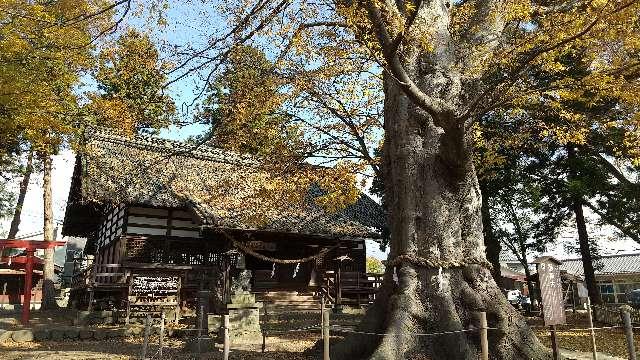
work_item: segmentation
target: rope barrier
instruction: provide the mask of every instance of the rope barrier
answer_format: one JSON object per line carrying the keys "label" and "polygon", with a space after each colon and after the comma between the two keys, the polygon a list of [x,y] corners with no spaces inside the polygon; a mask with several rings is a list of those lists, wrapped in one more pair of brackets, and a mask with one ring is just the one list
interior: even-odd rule
{"label": "rope barrier", "polygon": [[394,267],[403,262],[407,262],[419,267],[432,268],[460,268],[472,265],[479,265],[491,270],[494,268],[486,259],[478,258],[470,258],[463,260],[455,261],[457,260],[444,260],[430,259],[415,255],[407,254],[401,254],[385,262],[386,267]]}
{"label": "rope barrier", "polygon": [[[390,335],[395,336],[434,336],[455,334],[457,333],[476,332],[482,330],[482,328],[466,329],[465,330],[449,331],[434,333],[406,333],[402,334],[382,333],[370,332],[358,331],[350,329],[342,328],[338,326],[329,326],[338,331],[349,333],[353,333],[367,335],[382,336],[386,336]],[[498,328],[485,328],[488,330],[498,330]]]}
{"label": "rope barrier", "polygon": [[307,327],[295,329],[281,330],[266,330],[264,331],[268,334],[267,335],[283,333],[294,332],[303,332],[313,330],[321,330],[321,325],[319,324]]}
{"label": "rope barrier", "polygon": [[[571,331],[584,331],[599,330],[603,330],[619,328],[623,328],[623,326],[611,326],[607,327],[602,327],[582,328],[578,328],[560,329],[556,329],[556,332]],[[543,329],[548,330],[549,328],[545,326],[533,326],[529,328],[536,329]]]}

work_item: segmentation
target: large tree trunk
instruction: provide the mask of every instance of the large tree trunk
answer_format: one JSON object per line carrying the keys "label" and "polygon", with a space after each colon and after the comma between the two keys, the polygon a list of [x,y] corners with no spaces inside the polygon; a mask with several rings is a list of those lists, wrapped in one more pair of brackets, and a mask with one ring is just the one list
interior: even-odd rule
{"label": "large tree trunk", "polygon": [[480,185],[481,190],[482,202],[481,209],[484,241],[486,248],[486,257],[493,267],[492,272],[493,277],[498,287],[502,287],[501,280],[501,271],[500,258],[501,246],[500,242],[493,232],[493,225],[488,198],[488,192],[485,186]]}
{"label": "large tree trunk", "polygon": [[384,148],[386,199],[389,209],[389,221],[391,233],[390,252],[384,282],[376,301],[368,311],[358,330],[388,335],[380,336],[353,334],[333,348],[331,359],[410,359],[418,357],[428,359],[479,359],[479,338],[477,332],[464,332],[434,336],[412,336],[411,333],[433,333],[464,330],[479,326],[477,312],[486,311],[489,325],[500,329],[489,331],[491,359],[547,359],[550,355],[537,339],[521,315],[509,304],[492,277],[485,255],[481,217],[481,196],[470,152],[469,140],[463,128],[456,125],[446,128],[436,125],[445,123],[447,119],[434,120],[410,102],[393,80],[385,82],[385,143]]}
{"label": "large tree trunk", "polygon": [[27,162],[23,176],[20,185],[19,190],[19,194],[16,205],[9,232],[7,236],[8,239],[14,239],[19,231],[19,227],[21,220],[21,214],[29,184],[31,175],[33,170],[33,152],[30,152],[28,156]]}
{"label": "large tree trunk", "polygon": [[[44,221],[43,228],[45,241],[54,241],[53,216],[52,193],[51,184],[52,158],[46,154],[42,154],[43,168],[43,187]],[[43,277],[41,310],[57,309],[58,307],[55,297],[55,288],[54,283],[55,279],[54,266],[54,248],[47,248],[45,252]]]}
{"label": "large tree trunk", "polygon": [[583,208],[581,202],[576,199],[572,205],[572,211],[574,212],[576,219],[576,224],[578,232],[578,238],[584,273],[585,281],[591,303],[592,304],[602,304],[602,300],[600,294],[595,278],[595,273],[586,224],[583,212]]}

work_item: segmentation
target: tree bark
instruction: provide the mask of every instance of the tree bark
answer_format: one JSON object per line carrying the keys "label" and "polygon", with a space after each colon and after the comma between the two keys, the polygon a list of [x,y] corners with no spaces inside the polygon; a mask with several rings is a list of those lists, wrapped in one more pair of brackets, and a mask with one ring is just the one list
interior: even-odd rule
{"label": "tree bark", "polygon": [[21,214],[29,184],[31,175],[33,170],[33,152],[30,152],[27,159],[27,163],[24,174],[20,184],[19,190],[19,194],[16,205],[9,232],[7,236],[8,239],[15,239],[16,236],[19,230],[19,226],[21,221]]}
{"label": "tree bark", "polygon": [[[43,228],[45,241],[54,241],[53,216],[52,193],[51,184],[52,158],[47,154],[42,154],[43,168],[43,194],[44,212],[43,210],[44,219]],[[54,252],[53,248],[45,249],[41,309],[46,310],[57,309],[58,307],[55,297],[55,291]]]}
{"label": "tree bark", "polygon": [[481,212],[482,216],[483,232],[484,240],[486,248],[486,257],[493,267],[492,272],[493,277],[498,287],[502,287],[501,280],[501,271],[500,258],[501,246],[500,242],[494,234],[493,231],[493,224],[490,211],[488,191],[481,183],[480,185],[482,200]]}
{"label": "tree bark", "polygon": [[551,356],[539,342],[521,315],[509,304],[492,277],[485,255],[481,210],[482,199],[472,160],[470,140],[462,125],[441,126],[453,119],[434,119],[411,103],[396,81],[386,78],[385,83],[385,130],[384,161],[385,181],[391,236],[389,259],[383,285],[374,303],[357,330],[387,335],[381,336],[352,334],[343,342],[333,346],[331,359],[410,359],[419,356],[429,359],[476,359],[480,357],[478,334],[474,332],[461,332],[431,336],[414,336],[415,333],[433,333],[465,330],[479,326],[478,312],[485,310],[490,326],[499,329],[490,333],[491,359],[545,359]]}
{"label": "tree bark", "polygon": [[578,199],[574,199],[572,206],[572,211],[574,212],[576,219],[576,225],[578,232],[578,238],[584,273],[585,281],[591,303],[597,305],[602,304],[602,300],[600,294],[595,278],[595,271],[593,265],[593,260],[591,252],[586,224],[583,212],[583,208],[581,203]]}

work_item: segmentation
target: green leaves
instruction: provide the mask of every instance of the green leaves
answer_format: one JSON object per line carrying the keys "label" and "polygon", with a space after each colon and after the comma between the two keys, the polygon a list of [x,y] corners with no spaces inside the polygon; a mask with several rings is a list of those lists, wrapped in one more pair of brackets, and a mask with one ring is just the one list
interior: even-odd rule
{"label": "green leaves", "polygon": [[303,142],[302,135],[296,126],[292,125],[286,117],[280,114],[285,97],[280,91],[284,83],[274,72],[275,68],[262,51],[249,46],[236,46],[230,54],[224,71],[210,86],[208,95],[197,117],[198,121],[208,124],[212,127],[212,144],[229,150],[263,156],[276,155],[286,160],[302,150]]}
{"label": "green leaves", "polygon": [[159,61],[159,53],[149,36],[129,28],[116,42],[114,46],[104,49],[99,56],[99,63],[95,76],[98,83],[99,92],[90,94],[91,104],[87,107],[97,124],[122,130],[127,133],[154,132],[161,128],[168,126],[174,122],[176,109],[173,99],[164,92],[167,79],[164,73],[170,64]]}

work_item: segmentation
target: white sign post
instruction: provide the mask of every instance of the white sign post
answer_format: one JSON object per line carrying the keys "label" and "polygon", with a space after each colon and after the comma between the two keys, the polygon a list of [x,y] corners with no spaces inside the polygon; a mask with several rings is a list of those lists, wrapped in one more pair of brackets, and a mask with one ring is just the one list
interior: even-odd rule
{"label": "white sign post", "polygon": [[562,324],[566,323],[564,304],[560,274],[560,270],[559,266],[561,262],[552,257],[545,256],[537,259],[533,262],[537,265],[537,271],[543,306],[543,313],[545,325],[550,327],[552,347],[553,349],[553,358],[557,360],[558,356],[556,333],[556,325]]}

